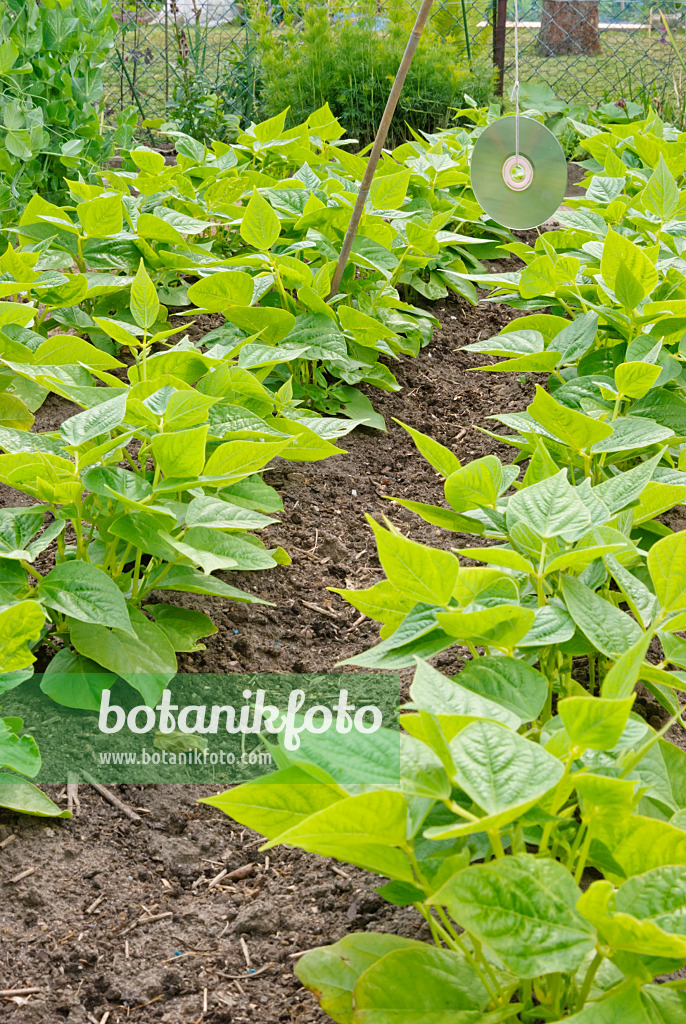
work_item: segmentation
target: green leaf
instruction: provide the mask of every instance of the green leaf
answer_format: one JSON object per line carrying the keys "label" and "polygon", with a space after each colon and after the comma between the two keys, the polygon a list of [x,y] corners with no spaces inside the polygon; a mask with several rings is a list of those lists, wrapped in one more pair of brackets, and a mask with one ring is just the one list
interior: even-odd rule
{"label": "green leaf", "polygon": [[589,588],[584,583],[572,576],[565,576],[563,580],[563,593],[569,612],[579,628],[598,651],[616,660],[643,636],[643,632],[636,622],[610,602],[605,600]]}
{"label": "green leaf", "polygon": [[345,795],[339,788],[319,781],[299,767],[289,767],[236,787],[212,797],[201,798],[201,802],[217,807],[238,822],[271,839],[275,839],[285,832],[306,821],[318,812],[342,800]]}
{"label": "green leaf", "polygon": [[76,620],[70,621],[70,639],[76,651],[107,670],[120,676],[139,692],[148,705],[153,706],[159,701],[162,692],[176,673],[177,665],[175,653],[165,633],[139,611],[131,610],[131,632],[125,632],[117,628],[111,629],[98,625],[87,625]]}
{"label": "green leaf", "polygon": [[37,744],[33,738],[27,735],[20,736],[19,732],[24,727],[21,719],[6,719],[0,718],[0,768],[9,768],[26,776],[33,777],[40,771],[41,759]]}
{"label": "green leaf", "polygon": [[55,655],[43,674],[40,686],[42,692],[62,706],[86,710],[99,711],[101,704],[101,696],[104,689],[111,689],[117,677],[106,671],[98,664],[66,648]]}
{"label": "green leaf", "polygon": [[515,524],[520,522],[532,529],[541,537],[545,539],[561,536],[568,540],[579,539],[592,525],[591,515],[576,493],[576,489],[569,484],[566,471],[562,470],[557,474],[518,491],[509,501],[506,514],[508,530]]}
{"label": "green leaf", "polygon": [[403,205],[409,184],[411,171],[407,169],[392,174],[376,175],[373,180],[370,191],[370,199],[373,210],[399,210]]}
{"label": "green leaf", "polygon": [[612,699],[587,696],[572,696],[564,699],[558,703],[558,711],[573,746],[581,752],[586,749],[604,750],[608,751],[613,749],[619,741],[626,727],[634,700],[634,695],[621,699]]}
{"label": "green leaf", "polygon": [[586,449],[608,437],[614,432],[610,425],[601,422],[558,403],[541,386],[537,384],[535,399],[527,408],[528,414],[564,443],[578,451]]}
{"label": "green leaf", "polygon": [[410,689],[411,703],[407,707],[424,710],[438,716],[456,716],[465,720],[466,725],[470,719],[489,719],[503,724],[513,729],[519,728],[523,720],[507,708],[472,689],[461,686],[461,675],[451,679],[443,675],[426,662],[419,662]]}
{"label": "green leaf", "polygon": [[489,997],[476,971],[463,954],[424,945],[423,948],[396,949],[368,967],[359,979],[353,991],[354,1015],[353,1020],[373,1024],[423,1024],[429,1020],[433,1024],[477,1024],[478,1020],[487,1020],[481,1013],[489,1003]]}
{"label": "green leaf", "polygon": [[519,717],[521,721],[535,721],[543,708],[548,692],[548,684],[543,675],[520,660],[509,657],[486,657],[473,658],[467,663],[456,678],[459,684],[496,702]]}
{"label": "green leaf", "polygon": [[218,569],[236,569],[240,571],[268,569],[275,566],[276,562],[261,545],[251,543],[235,534],[226,534],[221,531],[206,527],[193,527],[185,532],[182,538],[170,540],[175,549],[193,564],[201,567],[204,573],[208,574]]}
{"label": "green leaf", "polygon": [[98,197],[77,205],[77,212],[85,234],[90,237],[104,239],[121,232],[123,221],[123,212],[121,196],[118,194]]}
{"label": "green leaf", "polygon": [[452,611],[438,613],[436,617],[439,625],[447,634],[463,641],[469,641],[478,645],[490,646],[511,653],[519,640],[525,636],[534,624],[535,616],[534,609],[513,604],[502,604],[472,612]]}
{"label": "green leaf", "polygon": [[643,249],[624,236],[610,229],[604,243],[600,267],[603,279],[607,285],[615,294],[620,302],[631,311],[657,286],[658,274],[656,268]]}
{"label": "green leaf", "polygon": [[662,368],[658,365],[638,361],[636,362],[626,362],[619,365],[615,371],[615,380],[619,393],[634,399],[641,398],[648,393],[662,372]]}
{"label": "green leaf", "polygon": [[264,252],[269,251],[279,237],[281,229],[279,218],[265,199],[254,189],[243,216],[240,229],[240,234],[247,244],[253,246],[258,250]]}
{"label": "green leaf", "polygon": [[425,833],[428,838],[445,838],[501,828],[519,817],[557,784],[564,773],[562,763],[537,743],[531,742],[497,722],[482,720],[467,725],[450,743],[450,751],[454,767],[453,780],[485,814],[484,818],[431,828]]}
{"label": "green leaf", "polygon": [[596,943],[593,927],[575,908],[581,893],[568,871],[558,862],[524,854],[499,859],[484,865],[476,865],[456,873],[429,901],[446,906],[455,920],[499,957],[508,969],[521,978],[533,978],[542,974],[576,972]]}
{"label": "green leaf", "polygon": [[369,517],[369,521],[375,534],[380,562],[391,584],[402,593],[409,595],[418,601],[434,604],[447,605],[457,578],[459,566],[457,558],[448,552],[422,545],[390,530],[385,530]]}
{"label": "green leaf", "polygon": [[0,673],[11,672],[28,667],[36,660],[30,647],[40,636],[45,620],[44,612],[37,601],[27,599],[0,610]]}
{"label": "green leaf", "polygon": [[34,422],[34,416],[24,402],[18,397],[14,395],[5,393],[0,393],[0,426],[8,427],[15,429],[29,431]]}
{"label": "green leaf", "polygon": [[44,524],[45,508],[41,506],[0,509],[0,558],[26,559],[28,553],[26,549],[31,540]]}
{"label": "green leaf", "polygon": [[[396,792],[381,790],[348,797],[316,813],[279,835],[277,842],[346,861],[364,869],[408,882],[415,880],[408,858],[400,849],[406,842],[407,804],[404,796]],[[277,840],[271,840],[263,849],[276,845]]]}
{"label": "green leaf", "polygon": [[69,561],[56,565],[36,586],[36,594],[47,607],[85,623],[111,626],[130,634],[132,630],[124,597],[112,579],[99,567],[80,561]]}
{"label": "green leaf", "polygon": [[145,269],[144,263],[141,258],[138,270],[131,288],[131,313],[136,324],[147,331],[155,324],[159,313],[160,305],[155,288]]}
{"label": "green leaf", "polygon": [[[577,906],[579,910],[593,925],[603,946],[616,950],[644,955],[648,953],[652,957],[660,957],[682,959],[686,958],[686,938],[679,935],[669,934],[654,921],[640,920],[614,902],[615,891],[610,881],[594,881],[580,898]],[[671,895],[683,904],[679,883],[681,879],[673,876],[677,890]],[[648,899],[647,904],[656,910],[659,905],[659,896],[654,900]],[[631,899],[621,900],[621,889],[616,893],[620,903],[631,904]],[[650,877],[656,872],[648,872]],[[680,872],[677,866],[673,871]],[[655,869],[659,872],[666,869]]]}
{"label": "green leaf", "polygon": [[452,451],[430,437],[404,423],[398,419],[394,420],[410,434],[419,452],[440,475],[446,478],[461,467],[459,459]]}
{"label": "green leaf", "polygon": [[145,610],[154,618],[156,624],[166,635],[176,652],[193,652],[204,650],[205,646],[197,641],[202,637],[209,636],[218,632],[217,628],[205,613],[195,610],[161,603],[147,606]]}
{"label": "green leaf", "polygon": [[503,468],[498,458],[493,455],[488,455],[459,468],[452,472],[445,482],[444,488],[446,499],[456,512],[464,512],[475,508],[485,506],[495,508],[496,500],[502,489],[503,479]]}
{"label": "green leaf", "polygon": [[123,422],[126,413],[127,393],[123,392],[91,409],[87,409],[65,420],[60,427],[60,434],[66,444],[77,447],[85,442],[104,434],[108,434]]}
{"label": "green leaf", "polygon": [[16,776],[8,773],[0,773],[0,806],[17,813],[24,813],[41,817],[50,817],[71,818],[71,812],[62,810],[49,799],[43,792],[33,785],[20,779]]}
{"label": "green leaf", "polygon": [[652,545],[648,554],[647,564],[654,587],[663,612],[673,612],[686,608],[686,530],[662,538]]}
{"label": "green leaf", "polygon": [[188,297],[195,305],[213,312],[220,312],[230,306],[250,306],[253,296],[254,287],[253,280],[249,274],[239,271],[220,271],[209,276],[202,278],[190,286],[188,290]]}
{"label": "green leaf", "polygon": [[391,934],[363,932],[346,935],[333,945],[323,946],[309,951],[296,962],[295,973],[304,986],[314,992],[324,1012],[340,1024],[353,1024],[353,991],[361,975],[388,954],[396,950],[405,949],[425,950],[425,944]]}
{"label": "green leaf", "polygon": [[679,204],[679,188],[661,153],[658,162],[651,175],[641,197],[647,209],[656,215],[663,223],[671,218]]}
{"label": "green leaf", "polygon": [[179,430],[155,435],[152,440],[152,454],[166,479],[196,479],[202,472],[205,464],[206,444],[208,425],[204,424],[185,430]]}
{"label": "green leaf", "polygon": [[226,442],[214,450],[208,459],[203,470],[203,477],[217,477],[229,482],[238,481],[261,469],[291,444],[289,439],[284,441],[272,442],[237,441]]}

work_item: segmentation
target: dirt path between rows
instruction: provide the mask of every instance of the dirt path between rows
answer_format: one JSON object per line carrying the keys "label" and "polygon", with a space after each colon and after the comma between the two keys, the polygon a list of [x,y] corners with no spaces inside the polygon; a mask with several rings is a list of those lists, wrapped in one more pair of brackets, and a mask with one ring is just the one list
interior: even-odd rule
{"label": "dirt path between rows", "polygon": [[[141,813],[143,824],[132,823],[87,787],[81,789],[82,813],[70,821],[45,821],[0,813],[0,990],[30,988],[40,991],[0,999],[0,1015],[11,1024],[101,1024],[291,1022],[306,1024],[328,1020],[294,976],[292,968],[299,952],[340,938],[345,932],[372,929],[425,938],[423,926],[413,909],[392,908],[373,890],[378,881],[361,871],[291,849],[258,853],[259,838],[196,800],[215,791],[212,787],[120,787],[118,796]],[[509,461],[514,451],[478,431],[495,411],[522,410],[533,395],[533,380],[467,372],[482,359],[456,351],[460,345],[494,335],[516,313],[487,303],[475,309],[452,297],[433,308],[444,326],[416,360],[405,359],[393,367],[403,388],[397,395],[369,391],[376,408],[387,418],[388,434],[359,429],[340,442],[349,454],[313,464],[282,464],[266,476],[284,497],[281,524],[270,527],[265,539],[282,545],[293,555],[293,565],[262,574],[225,575],[227,580],[275,603],[268,609],[182,595],[163,597],[206,609],[220,628],[203,653],[186,656],[179,669],[189,672],[258,671],[331,671],[338,661],[373,645],[378,628],[325,588],[371,586],[381,575],[365,513],[387,515],[419,541],[449,546],[457,540],[386,501],[383,495],[433,502],[443,501],[440,481],[392,417],[399,418],[452,448],[466,462],[493,451]],[[75,410],[50,399],[35,428],[50,429]],[[434,662],[448,672],[454,659],[448,651]],[[208,883],[225,869],[229,872],[213,887]],[[20,503],[5,490],[5,503]]]}

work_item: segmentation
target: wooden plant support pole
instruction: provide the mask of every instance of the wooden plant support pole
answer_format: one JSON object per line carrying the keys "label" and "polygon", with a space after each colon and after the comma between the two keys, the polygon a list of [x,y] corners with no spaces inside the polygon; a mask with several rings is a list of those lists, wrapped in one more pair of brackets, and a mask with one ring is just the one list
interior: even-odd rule
{"label": "wooden plant support pole", "polygon": [[331,299],[338,291],[370,189],[377,166],[404,83],[431,9],[433,0],[423,0],[407,44],[384,111],[368,161],[334,273],[328,298]]}

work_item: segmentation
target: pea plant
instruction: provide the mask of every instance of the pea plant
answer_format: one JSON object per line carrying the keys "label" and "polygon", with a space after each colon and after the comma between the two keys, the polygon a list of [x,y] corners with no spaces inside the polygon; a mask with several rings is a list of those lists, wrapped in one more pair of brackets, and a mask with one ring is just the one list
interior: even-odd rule
{"label": "pea plant", "polygon": [[[682,785],[686,755],[666,734],[683,728],[679,698],[686,666],[686,531],[673,532],[669,513],[686,500],[681,359],[683,260],[682,142],[652,115],[646,122],[589,134],[594,161],[606,134],[607,176],[592,174],[586,199],[575,203],[565,227],[540,237],[534,247],[507,243],[526,263],[522,272],[464,278],[494,287],[492,297],[524,312],[495,338],[466,348],[505,360],[478,370],[548,373],[548,391],[539,386],[526,411],[494,417],[510,432],[493,436],[514,448],[514,463],[488,455],[463,466],[451,450],[404,423],[419,451],[443,481],[445,505],[393,499],[428,522],[458,536],[455,546],[428,547],[404,535],[391,522],[370,520],[385,578],[364,591],[335,591],[381,625],[379,643],[345,663],[370,669],[415,669],[398,730],[335,737],[308,735],[297,751],[276,748],[277,772],[207,800],[266,837],[265,849],[280,843],[346,861],[386,879],[378,891],[392,904],[413,907],[429,929],[430,943],[366,931],[304,954],[295,970],[334,1021],[388,1020],[641,1022],[678,1020],[686,1013],[685,980],[675,976],[686,964],[686,800]],[[654,729],[635,709],[639,682],[663,708],[663,724]],[[450,678],[430,665],[431,657],[450,648],[461,668]]]}

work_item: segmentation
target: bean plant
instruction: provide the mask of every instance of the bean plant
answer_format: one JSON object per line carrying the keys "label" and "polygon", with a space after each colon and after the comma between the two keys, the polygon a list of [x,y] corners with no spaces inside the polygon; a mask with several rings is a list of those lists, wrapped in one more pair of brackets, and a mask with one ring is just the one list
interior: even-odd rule
{"label": "bean plant", "polygon": [[[494,339],[470,343],[468,350],[503,359],[478,371],[547,373],[526,410],[494,417],[508,432],[493,435],[513,448],[513,463],[491,454],[463,465],[452,450],[403,423],[442,483],[446,504],[393,500],[448,533],[441,547],[426,546],[401,533],[390,517],[371,522],[384,578],[367,590],[337,592],[381,626],[379,643],[344,664],[368,668],[415,671],[398,730],[343,737],[308,736],[297,752],[277,748],[278,771],[208,800],[266,837],[265,849],[279,843],[338,858],[383,877],[379,893],[396,906],[414,906],[432,941],[363,932],[308,952],[298,961],[297,974],[334,1021],[577,1022],[584,1024],[671,1022],[685,1017],[686,908],[686,753],[671,740],[684,729],[678,696],[686,677],[686,531],[673,531],[671,511],[686,501],[683,357],[686,301],[684,140],[652,114],[646,121],[588,131],[587,196],[571,202],[560,229],[541,234],[535,244],[505,243],[525,264],[524,270],[493,275],[466,273],[465,280],[492,287],[491,298],[523,312]],[[637,712],[638,684],[661,706],[661,725]],[[433,655],[451,650],[458,670],[448,677],[431,665]]]}

